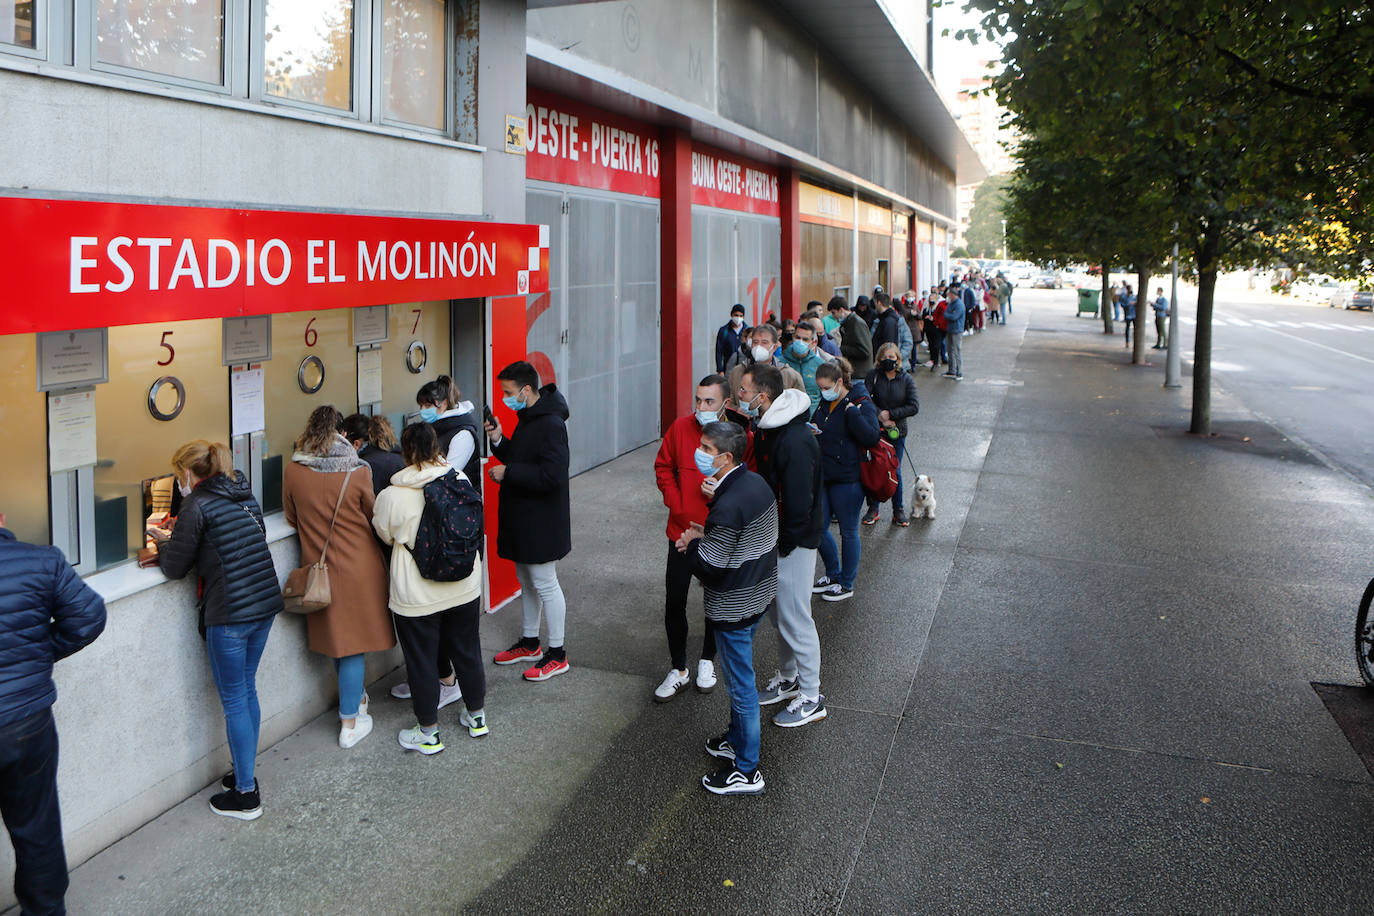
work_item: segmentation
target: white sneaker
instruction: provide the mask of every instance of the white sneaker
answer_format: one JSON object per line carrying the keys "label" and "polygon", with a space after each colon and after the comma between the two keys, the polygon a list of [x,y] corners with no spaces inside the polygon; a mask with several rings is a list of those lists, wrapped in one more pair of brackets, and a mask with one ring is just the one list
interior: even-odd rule
{"label": "white sneaker", "polygon": [[700,659],[698,665],[696,680],[696,690],[701,693],[710,693],[717,684],[717,678],[714,667],[713,661],[706,659]]}
{"label": "white sneaker", "polygon": [[441,709],[448,705],[461,699],[462,697],[461,690],[455,679],[455,683],[451,686],[440,683],[438,708]]}
{"label": "white sneaker", "polygon": [[654,698],[656,702],[667,702],[673,698],[691,682],[688,675],[675,669],[671,669],[663,681],[654,691]]}
{"label": "white sneaker", "polygon": [[360,701],[359,710],[358,709],[359,715],[368,715],[369,697],[365,691]]}
{"label": "white sneaker", "polygon": [[341,725],[338,742],[341,749],[347,749],[356,745],[373,730],[373,718],[360,711],[355,719],[355,725],[351,728]]}
{"label": "white sneaker", "polygon": [[411,698],[411,692],[408,682],[401,682],[391,688],[390,692],[393,697],[397,699],[404,700]]}

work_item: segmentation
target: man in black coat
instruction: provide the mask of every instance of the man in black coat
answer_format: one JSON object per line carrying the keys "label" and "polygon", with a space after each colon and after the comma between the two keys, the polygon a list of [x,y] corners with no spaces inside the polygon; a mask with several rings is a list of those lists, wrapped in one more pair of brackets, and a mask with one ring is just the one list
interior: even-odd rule
{"label": "man in black coat", "polygon": [[875,354],[885,343],[900,344],[900,333],[899,324],[902,320],[898,312],[892,306],[890,300],[885,293],[880,293],[875,296],[874,301],[877,315],[871,335],[871,344],[872,350]]}
{"label": "man in black coat", "polygon": [[15,893],[23,913],[62,913],[68,880],[57,790],[58,738],[51,709],[57,695],[52,673],[54,663],[89,645],[104,629],[107,613],[102,598],[81,580],[58,548],[21,543],[5,526],[5,516],[0,513],[0,814],[10,835],[15,855]]}
{"label": "man in black coat", "polygon": [[820,644],[811,611],[812,586],[817,551],[824,526],[821,503],[821,452],[816,436],[808,423],[811,402],[804,392],[785,388],[780,370],[765,366],[756,366],[746,370],[742,386],[744,399],[757,402],[761,415],[756,429],[754,455],[758,472],[771,487],[779,506],[778,563],[778,590],[768,614],[779,632],[778,669],[760,695],[761,706],[792,701],[772,719],[780,727],[798,727],[827,716],[820,688]]}
{"label": "man in black coat", "polygon": [[[522,676],[529,681],[540,682],[569,671],[564,644],[566,601],[557,577],[556,562],[571,551],[569,473],[569,449],[566,425],[568,404],[553,384],[541,387],[539,376],[531,364],[522,360],[506,366],[498,374],[505,406],[516,413],[518,423],[508,438],[503,438],[500,422],[485,424],[494,455],[502,463],[489,471],[491,479],[501,486],[498,511],[497,555],[514,563],[522,591],[523,621],[522,639],[494,657],[494,663],[504,665],[539,658]],[[548,649],[540,656],[541,612],[548,625]]]}

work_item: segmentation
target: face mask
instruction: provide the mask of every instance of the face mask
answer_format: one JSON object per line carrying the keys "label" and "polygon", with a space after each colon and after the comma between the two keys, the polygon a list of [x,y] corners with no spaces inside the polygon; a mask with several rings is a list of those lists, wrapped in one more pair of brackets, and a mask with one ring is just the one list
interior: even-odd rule
{"label": "face mask", "polygon": [[767,347],[756,345],[751,348],[751,354],[756,362],[763,362],[769,359],[771,352]]}
{"label": "face mask", "polygon": [[757,395],[753,402],[741,402],[740,405],[742,411],[746,416],[753,417],[758,416],[759,412],[758,408],[753,405],[758,399]]}
{"label": "face mask", "polygon": [[743,325],[743,317],[735,316],[730,319],[730,323],[737,328]]}
{"label": "face mask", "polygon": [[889,358],[881,360],[879,364],[884,371],[894,371],[897,367],[897,361]]}
{"label": "face mask", "polygon": [[719,412],[703,411],[696,411],[695,416],[699,424],[704,426],[717,421],[720,417]]}
{"label": "face mask", "polygon": [[438,411],[436,407],[423,407],[419,412],[420,419],[426,423],[434,423],[438,417]]}
{"label": "face mask", "polygon": [[793,340],[791,347],[792,354],[798,357],[803,357],[807,355],[810,348],[808,342],[800,340]]}
{"label": "face mask", "polygon": [[178,477],[177,484],[182,497],[185,498],[190,496],[192,492],[192,488]]}
{"label": "face mask", "polygon": [[694,455],[696,466],[700,473],[705,477],[711,477],[716,471],[714,463],[716,457],[705,453],[702,449],[697,448]]}
{"label": "face mask", "polygon": [[832,402],[838,399],[840,395],[838,388],[832,387],[833,388],[820,390],[820,394],[823,400],[828,402]]}
{"label": "face mask", "polygon": [[513,411],[517,412],[526,406],[522,400],[517,396],[513,396],[511,397],[503,397],[502,400],[507,407]]}

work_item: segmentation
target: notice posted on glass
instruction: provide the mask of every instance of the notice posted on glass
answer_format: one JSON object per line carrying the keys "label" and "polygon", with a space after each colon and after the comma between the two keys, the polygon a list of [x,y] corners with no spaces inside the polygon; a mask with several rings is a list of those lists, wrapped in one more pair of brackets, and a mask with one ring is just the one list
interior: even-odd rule
{"label": "notice posted on glass", "polygon": [[232,435],[237,436],[263,431],[265,427],[265,374],[262,366],[258,364],[245,367],[236,367],[231,370],[231,419]]}
{"label": "notice posted on glass", "polygon": [[50,472],[54,474],[97,464],[95,390],[73,391],[52,393],[48,397],[48,436]]}

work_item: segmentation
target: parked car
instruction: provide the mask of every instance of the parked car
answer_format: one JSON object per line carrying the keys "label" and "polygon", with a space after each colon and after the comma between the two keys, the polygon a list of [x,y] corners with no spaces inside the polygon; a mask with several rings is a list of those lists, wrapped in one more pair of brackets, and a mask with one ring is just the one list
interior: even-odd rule
{"label": "parked car", "polygon": [[1062,289],[1063,285],[1061,277],[1058,273],[1050,271],[1046,271],[1037,274],[1031,278],[1031,288],[1054,289]]}
{"label": "parked car", "polygon": [[1339,296],[1343,289],[1342,284],[1331,276],[1322,274],[1316,274],[1293,281],[1290,288],[1291,294],[1296,298],[1316,302],[1326,302],[1334,308],[1337,303],[1332,299]]}
{"label": "parked car", "polygon": [[1345,298],[1344,308],[1348,310],[1353,309],[1374,311],[1374,291],[1368,290],[1362,290],[1350,294]]}

